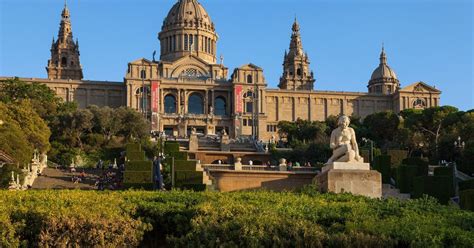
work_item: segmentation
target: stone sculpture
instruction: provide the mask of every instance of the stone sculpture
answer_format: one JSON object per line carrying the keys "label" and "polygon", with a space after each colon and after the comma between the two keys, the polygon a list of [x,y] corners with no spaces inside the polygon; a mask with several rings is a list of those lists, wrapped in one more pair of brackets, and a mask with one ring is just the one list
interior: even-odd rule
{"label": "stone sculpture", "polygon": [[363,163],[363,158],[359,155],[359,151],[356,139],[355,131],[350,127],[349,128],[350,121],[349,117],[343,115],[338,118],[338,128],[334,129],[331,134],[330,142],[330,146],[333,150],[333,154],[329,159],[326,164],[331,164],[335,162],[362,163]]}

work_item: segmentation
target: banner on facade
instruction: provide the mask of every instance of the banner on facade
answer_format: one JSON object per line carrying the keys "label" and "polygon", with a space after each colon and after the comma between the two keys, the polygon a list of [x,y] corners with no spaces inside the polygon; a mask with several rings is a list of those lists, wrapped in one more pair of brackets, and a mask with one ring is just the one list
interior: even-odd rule
{"label": "banner on facade", "polygon": [[151,83],[151,101],[152,99],[151,106],[153,114],[158,112],[159,90],[159,82],[153,81]]}
{"label": "banner on facade", "polygon": [[243,111],[243,101],[242,96],[243,86],[241,85],[237,85],[236,84],[234,93],[235,105],[235,112],[238,113],[242,113]]}

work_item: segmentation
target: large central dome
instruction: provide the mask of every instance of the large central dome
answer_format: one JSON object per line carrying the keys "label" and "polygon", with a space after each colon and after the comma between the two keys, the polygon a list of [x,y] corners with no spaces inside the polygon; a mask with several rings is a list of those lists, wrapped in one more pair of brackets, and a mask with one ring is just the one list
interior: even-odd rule
{"label": "large central dome", "polygon": [[163,23],[163,29],[183,26],[187,25],[194,26],[214,31],[214,25],[211,20],[207,12],[200,3],[195,0],[181,0],[173,6],[169,12]]}
{"label": "large central dome", "polygon": [[161,60],[169,61],[173,61],[190,54],[196,55],[205,61],[211,63],[216,63],[216,44],[218,37],[215,31],[214,25],[209,15],[202,5],[196,0],[179,0],[171,9],[163,22],[162,29],[159,34],[159,38],[161,42]]}

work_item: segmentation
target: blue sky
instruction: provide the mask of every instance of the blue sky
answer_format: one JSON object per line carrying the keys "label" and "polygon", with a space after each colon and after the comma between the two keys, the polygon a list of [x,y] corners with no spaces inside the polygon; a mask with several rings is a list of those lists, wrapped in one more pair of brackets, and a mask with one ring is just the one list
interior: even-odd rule
{"label": "blue sky", "polygon": [[[473,4],[471,0],[261,0],[201,0],[215,24],[220,38],[218,42],[218,55],[223,54],[225,64],[231,71],[236,67],[250,62],[263,67],[269,87],[276,87],[282,71],[283,50],[288,49],[293,19],[296,15],[300,24],[304,48],[309,54],[316,79],[315,89],[320,90],[367,92],[366,86],[372,72],[377,67],[382,41],[385,45],[389,64],[396,72],[403,86],[419,81],[423,81],[443,91],[441,104],[455,106],[463,110],[474,109],[473,43]],[[157,38],[162,22],[175,0],[69,0],[74,36],[79,39],[81,56],[85,79],[96,80],[123,81],[128,62],[142,57],[151,58],[154,50],[160,51]],[[0,76],[12,76],[46,78],[45,66],[49,57],[52,37],[57,37],[63,0],[0,0]]]}

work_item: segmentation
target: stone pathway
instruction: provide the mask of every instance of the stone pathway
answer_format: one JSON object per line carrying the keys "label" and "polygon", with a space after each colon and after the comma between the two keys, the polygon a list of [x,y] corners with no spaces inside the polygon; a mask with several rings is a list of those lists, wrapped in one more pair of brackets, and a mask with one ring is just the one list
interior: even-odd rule
{"label": "stone pathway", "polygon": [[49,168],[45,168],[42,175],[38,177],[32,185],[32,189],[70,189],[93,190],[97,188],[94,185],[97,178],[100,173],[100,170],[89,169],[85,169],[86,177],[81,183],[72,183],[72,176],[74,175],[79,176],[83,169],[78,169],[76,173],[72,173],[68,170]]}

